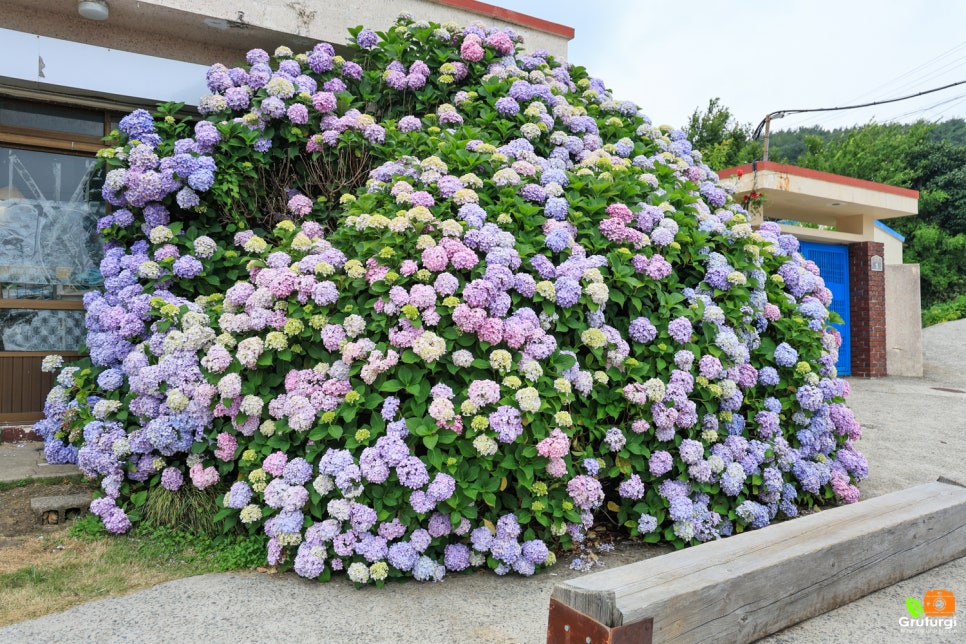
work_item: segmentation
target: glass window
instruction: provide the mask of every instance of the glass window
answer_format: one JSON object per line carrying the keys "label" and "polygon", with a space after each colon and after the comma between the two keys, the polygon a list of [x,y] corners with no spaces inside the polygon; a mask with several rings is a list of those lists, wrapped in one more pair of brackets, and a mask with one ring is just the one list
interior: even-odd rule
{"label": "glass window", "polygon": [[55,351],[74,352],[79,351],[86,338],[86,330],[84,324],[85,311],[80,310],[16,309],[0,309],[0,351],[24,352],[33,351]]}
{"label": "glass window", "polygon": [[98,269],[104,251],[96,227],[97,220],[105,214],[105,205],[99,196],[104,172],[98,169],[95,159],[58,153],[13,149],[0,146],[0,299],[80,299],[84,291],[100,284],[103,279]]}
{"label": "glass window", "polygon": [[95,137],[100,138],[104,136],[104,112],[89,111],[47,104],[25,102],[0,97],[0,125],[61,132]]}

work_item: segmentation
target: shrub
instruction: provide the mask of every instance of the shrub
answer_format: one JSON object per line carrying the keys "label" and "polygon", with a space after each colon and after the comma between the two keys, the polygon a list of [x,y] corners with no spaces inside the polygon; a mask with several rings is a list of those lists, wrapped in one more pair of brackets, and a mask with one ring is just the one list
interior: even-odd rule
{"label": "shrub", "polygon": [[933,305],[927,308],[922,311],[922,321],[923,327],[931,326],[940,323],[957,320],[966,317],[966,296],[960,296],[960,297]]}
{"label": "shrub", "polygon": [[323,43],[306,53],[250,51],[246,68],[211,67],[199,123],[174,119],[175,105],[123,118],[113,146],[101,154],[109,168],[103,193],[116,209],[99,224],[105,238],[104,290],[85,297],[90,363],[63,368],[37,429],[47,437],[49,458],[72,459],[100,481],[105,495],[91,506],[111,532],[123,532],[142,519],[148,490],[218,490],[220,529],[268,536],[268,561],[316,579],[344,570],[356,584],[408,575],[424,581],[479,566],[527,575],[555,560],[551,549],[579,543],[605,506],[632,535],[682,546],[743,531],[833,500],[853,502],[868,466],[853,445],[861,430],[843,401],[849,390],[834,369],[840,337],[826,326],[830,296],[816,267],[797,252],[798,242],[768,223],[756,231],[680,130],[655,126],[634,104],[614,100],[601,81],[540,51],[523,55],[508,32],[415,22],[403,16],[386,33],[350,29],[351,61]]}

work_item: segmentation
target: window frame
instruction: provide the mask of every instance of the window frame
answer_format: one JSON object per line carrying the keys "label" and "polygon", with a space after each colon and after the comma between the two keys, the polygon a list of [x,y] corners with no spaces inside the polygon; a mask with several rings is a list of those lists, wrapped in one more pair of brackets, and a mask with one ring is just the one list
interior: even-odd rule
{"label": "window frame", "polygon": [[[0,146],[28,151],[64,154],[86,158],[92,158],[105,146],[100,137],[58,131],[0,124]],[[0,309],[63,310],[75,311],[84,309],[83,302],[79,300],[51,299],[47,300],[4,298],[0,295]],[[21,103],[39,105],[50,104],[62,109],[101,113],[103,117],[103,135],[107,137],[113,124],[117,119],[117,114],[109,109],[72,106],[61,102],[32,100],[17,96],[8,97]],[[85,355],[74,351],[46,351],[40,352],[0,351],[0,357],[7,357],[56,354],[66,356],[74,356]],[[108,213],[111,207],[107,204]]]}

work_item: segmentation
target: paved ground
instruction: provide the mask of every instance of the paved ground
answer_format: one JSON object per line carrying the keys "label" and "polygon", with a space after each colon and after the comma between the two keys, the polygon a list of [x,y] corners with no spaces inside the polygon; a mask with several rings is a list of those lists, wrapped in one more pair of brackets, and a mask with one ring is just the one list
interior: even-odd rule
{"label": "paved ground", "polygon": [[[134,595],[94,602],[65,612],[0,629],[0,642],[276,642],[544,642],[549,596],[555,583],[575,575],[563,563],[555,571],[530,578],[498,578],[491,574],[449,577],[441,584],[393,584],[381,589],[370,587],[357,591],[341,579],[324,585],[306,581],[293,575],[213,574],[166,583]],[[861,485],[865,498],[936,480],[940,475],[966,483],[966,326],[965,320],[928,328],[924,332],[925,378],[852,379],[851,405],[865,432],[860,445],[871,463],[871,478]],[[963,557],[786,630],[762,641],[773,643],[866,642],[966,642],[966,561]],[[932,588],[949,590],[960,598],[959,623],[953,630],[920,632],[900,627],[899,618],[906,614],[905,597],[919,597]],[[626,546],[605,557],[605,566],[612,567],[659,553],[653,548]],[[7,460],[11,447],[0,449],[0,473],[14,461]]]}
{"label": "paved ground", "polygon": [[51,465],[45,462],[42,443],[32,442],[15,442],[13,443],[0,443],[0,483],[14,482],[26,479],[41,479],[82,474],[75,465]]}

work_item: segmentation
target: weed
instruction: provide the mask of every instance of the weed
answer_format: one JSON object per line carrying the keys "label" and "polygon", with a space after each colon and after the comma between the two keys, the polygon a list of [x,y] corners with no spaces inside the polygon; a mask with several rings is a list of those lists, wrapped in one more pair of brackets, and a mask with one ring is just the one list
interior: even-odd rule
{"label": "weed", "polygon": [[0,492],[2,492],[13,489],[25,487],[29,485],[59,485],[69,483],[87,483],[93,488],[94,484],[82,475],[73,475],[69,476],[64,476],[41,478],[27,478],[14,481],[8,481],[0,482]]}
{"label": "weed", "polygon": [[92,514],[88,514],[73,522],[68,531],[69,536],[81,541],[87,542],[96,540],[107,536],[107,532],[100,518]]}

